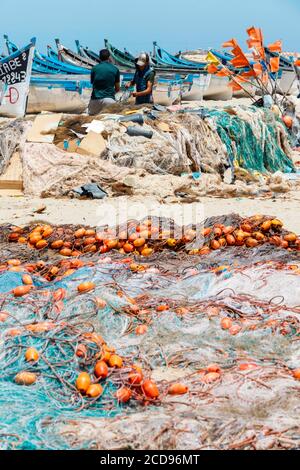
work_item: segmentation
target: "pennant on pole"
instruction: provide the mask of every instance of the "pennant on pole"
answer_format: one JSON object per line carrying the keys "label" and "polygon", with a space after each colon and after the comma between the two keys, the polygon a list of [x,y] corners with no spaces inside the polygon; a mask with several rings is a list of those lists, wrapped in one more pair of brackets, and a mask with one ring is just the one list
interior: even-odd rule
{"label": "pennant on pole", "polygon": [[282,51],[282,41],[280,40],[277,41],[267,46],[268,49],[272,52],[276,52],[281,53]]}
{"label": "pennant on pole", "polygon": [[280,67],[280,59],[279,57],[275,57],[270,59],[270,68],[272,73],[277,73],[279,71]]}

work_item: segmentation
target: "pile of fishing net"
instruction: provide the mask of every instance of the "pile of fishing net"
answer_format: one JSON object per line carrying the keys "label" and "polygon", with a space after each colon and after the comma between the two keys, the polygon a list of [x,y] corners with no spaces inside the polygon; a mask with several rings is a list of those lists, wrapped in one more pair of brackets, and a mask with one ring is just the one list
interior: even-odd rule
{"label": "pile of fishing net", "polygon": [[[100,242],[99,252],[84,250],[83,255],[64,256],[48,245],[39,250],[36,244],[59,234],[66,246],[84,246],[93,229],[80,227],[2,227],[0,241],[1,258],[0,275],[0,356],[1,448],[35,448],[52,449],[81,448],[124,449],[130,447],[145,449],[211,448],[230,449],[297,448],[300,438],[300,427],[297,421],[300,386],[300,360],[298,344],[300,331],[300,312],[298,299],[300,267],[298,245],[294,235],[284,230],[279,219],[264,216],[245,219],[231,215],[207,220],[195,229],[215,248],[214,242],[222,237],[220,229],[234,235],[239,244],[240,231],[253,230],[252,237],[261,238],[258,228],[268,235],[271,243],[250,243],[196,252],[190,248],[193,226],[184,229],[185,245],[173,239],[153,240],[153,251],[141,256],[139,251],[130,252]],[[78,389],[77,380],[82,371],[103,388],[101,396],[91,397]],[[153,219],[152,228],[170,229],[174,235],[183,231],[173,221]],[[109,374],[98,381],[95,375],[95,363],[100,360],[107,363]],[[132,394],[129,401],[115,394],[124,388]],[[128,227],[143,228],[148,221],[130,222]],[[113,247],[110,251],[100,248]]]}
{"label": "pile of fishing net", "polygon": [[[74,188],[93,182],[97,184],[111,196],[129,195],[158,197],[162,199],[171,198],[178,198],[177,194],[188,193],[186,197],[194,200],[205,195],[213,195],[225,197],[266,195],[273,192],[285,193],[291,189],[291,185],[280,172],[261,175],[257,170],[265,172],[267,168],[271,169],[267,158],[275,161],[271,168],[292,171],[293,165],[289,157],[289,149],[286,136],[282,136],[280,146],[275,135],[273,141],[267,126],[261,120],[261,115],[252,111],[243,111],[248,121],[221,111],[205,111],[205,117],[194,114],[160,114],[156,120],[148,119],[143,127],[148,130],[152,130],[154,134],[152,140],[141,137],[131,137],[126,132],[127,126],[114,120],[103,120],[105,128],[103,135],[107,143],[107,148],[101,156],[91,156],[62,151],[59,147],[65,140],[74,139],[74,131],[77,135],[87,117],[71,118],[62,122],[56,134],[55,141],[57,145],[36,143],[26,143],[22,153],[23,167],[24,189],[25,194],[46,197],[74,196]],[[229,166],[236,166],[235,172],[236,184],[228,184],[223,181],[224,173]],[[235,152],[234,161],[230,162],[229,154],[216,129],[216,118],[218,123],[217,128],[224,140]],[[229,122],[234,128],[244,132],[243,136],[234,135],[229,128],[230,140],[225,129]],[[246,155],[245,147],[252,158],[244,164],[241,155]],[[264,159],[265,170],[259,165],[253,167],[252,163]],[[266,137],[261,136],[251,130],[255,124]],[[276,121],[273,129],[282,129],[282,125]],[[197,180],[193,178],[193,174],[201,174]],[[160,130],[163,123],[165,127],[169,132]],[[247,123],[252,115],[252,127]],[[220,128],[220,118],[225,128]],[[249,136],[244,136],[247,127]],[[277,181],[272,181],[275,174]],[[285,149],[285,155],[281,147]]]}
{"label": "pile of fishing net", "polygon": [[226,146],[229,159],[237,166],[249,170],[261,173],[281,171],[287,173],[294,172],[295,170],[292,160],[292,152],[287,131],[283,123],[277,118],[273,112],[267,109],[251,106],[249,107],[236,107],[223,110],[216,110],[205,111],[205,113],[214,124],[219,135],[222,141]]}

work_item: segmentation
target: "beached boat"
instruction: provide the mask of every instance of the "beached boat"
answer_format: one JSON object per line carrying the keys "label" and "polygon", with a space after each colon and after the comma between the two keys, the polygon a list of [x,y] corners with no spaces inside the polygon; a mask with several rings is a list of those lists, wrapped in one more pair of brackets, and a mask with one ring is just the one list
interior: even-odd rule
{"label": "beached boat", "polygon": [[[190,62],[191,66],[180,65],[172,64],[161,63],[152,56],[150,56],[150,61],[153,68],[159,76],[168,77],[173,74],[174,75],[180,75],[180,78],[183,79],[189,74],[199,74],[200,71],[202,71],[202,67],[203,66],[199,67],[199,63],[194,63]],[[129,71],[133,72],[136,67],[135,61],[135,57],[126,50],[124,52],[111,45],[108,40],[105,40],[105,46],[110,52],[114,63],[123,71]]]}
{"label": "beached boat", "polygon": [[[89,73],[90,70],[66,64],[58,60],[58,58],[52,57],[48,57],[42,54],[36,49],[35,50],[32,69],[33,74],[37,74],[42,75],[44,74],[49,75],[85,75]],[[18,47],[9,39],[7,35],[3,35],[5,40],[7,49],[9,54],[11,54],[18,51]]]}
{"label": "beached boat", "polygon": [[209,83],[208,87],[204,92],[204,99],[209,100],[216,100],[224,101],[232,99],[233,93],[232,87],[229,86],[229,81],[228,77],[221,77],[214,75],[209,74]]}
{"label": "beached boat", "polygon": [[124,70],[135,71],[136,67],[135,60],[134,56],[127,52],[123,52],[111,45],[107,39],[104,40],[105,48],[108,49],[111,55],[112,60],[114,64]]}
{"label": "beached boat", "polygon": [[158,78],[155,82],[153,89],[153,95],[154,103],[165,106],[170,106],[176,102],[181,100],[184,87],[182,80],[171,80],[162,78]]}
{"label": "beached boat", "polygon": [[98,54],[91,50],[87,47],[82,46],[79,41],[80,40],[75,40],[75,42],[77,49],[78,54],[82,57],[84,57],[93,61],[97,63],[100,63],[100,59],[99,54]]}
{"label": "beached boat", "polygon": [[[58,59],[66,63],[74,66],[81,67],[86,69],[90,69],[97,64],[97,62],[93,60],[83,57],[62,45],[59,39],[55,40],[57,46],[58,52]],[[48,51],[49,53],[49,48]]]}
{"label": "beached boat", "polygon": [[154,64],[160,66],[158,65],[165,66],[174,68],[194,69],[203,70],[207,66],[207,62],[194,62],[179,58],[170,54],[164,49],[158,46],[157,42],[153,42],[153,52],[152,59]]}
{"label": "beached boat", "polygon": [[35,46],[36,42],[35,38],[33,38],[28,46],[18,50],[11,54],[7,57],[0,60],[0,81],[1,85],[0,94],[0,115],[10,117],[22,117],[25,115],[30,83]]}
{"label": "beached boat", "polygon": [[87,109],[91,94],[91,85],[89,81],[70,79],[47,78],[41,77],[32,77],[30,87],[28,102],[27,112],[32,114],[39,113],[43,111],[53,112],[76,113],[82,113]]}
{"label": "beached boat", "polygon": [[182,95],[182,99],[185,101],[203,101],[204,95],[207,91],[209,87],[210,83],[210,74],[200,74],[198,75],[188,75],[184,81],[184,89]]}

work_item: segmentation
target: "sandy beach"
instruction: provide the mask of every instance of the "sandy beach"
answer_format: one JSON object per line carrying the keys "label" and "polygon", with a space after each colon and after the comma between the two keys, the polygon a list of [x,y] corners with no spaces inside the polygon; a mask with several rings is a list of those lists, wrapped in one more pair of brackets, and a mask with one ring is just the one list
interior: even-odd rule
{"label": "sandy beach", "polygon": [[[160,215],[164,217],[170,217],[170,211],[179,224],[184,208],[188,209],[185,223],[192,223],[193,219],[189,215],[189,204],[177,204],[165,205],[159,204],[155,198],[145,198],[123,197],[100,201],[91,200],[45,199],[20,196],[7,196],[2,194],[0,200],[1,208],[0,223],[13,223],[21,226],[42,220],[52,224],[68,224],[93,226],[98,223],[102,225],[115,225],[111,207],[115,209],[115,214],[122,215],[118,213],[120,205],[130,207],[130,214],[132,218],[141,219],[145,217],[141,203],[150,208],[152,215]],[[257,214],[264,214],[279,217],[288,229],[300,234],[300,219],[297,215],[300,209],[300,191],[296,191],[273,199],[227,198],[229,199],[202,197],[200,203],[194,203],[195,210],[205,218],[233,213],[237,213],[243,217],[247,217]],[[45,206],[45,210],[40,215],[33,212]]]}

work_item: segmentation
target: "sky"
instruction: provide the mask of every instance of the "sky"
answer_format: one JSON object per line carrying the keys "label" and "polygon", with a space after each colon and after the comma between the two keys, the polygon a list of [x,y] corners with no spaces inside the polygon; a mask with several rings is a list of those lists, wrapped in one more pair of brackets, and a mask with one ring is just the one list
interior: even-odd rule
{"label": "sky", "polygon": [[[74,49],[74,40],[79,39],[82,44],[98,52],[103,46],[103,39],[107,38],[112,44],[121,49],[125,47],[134,53],[142,50],[151,51],[154,39],[162,47],[173,53],[182,50],[217,48],[226,40],[236,37],[244,46],[246,38],[246,28],[252,25],[263,28],[267,44],[281,38],[284,44],[284,49],[288,51],[300,51],[300,36],[299,32],[300,16],[300,0],[144,0],[52,0],[45,2],[41,0],[15,0],[2,2],[1,7],[1,31],[9,35],[10,39],[19,46],[26,45],[31,37],[37,36],[37,48],[43,52],[48,44],[54,44],[55,37],[60,38],[62,44]],[[1,37],[1,49],[5,51],[4,43]]]}

